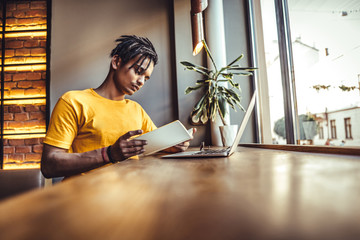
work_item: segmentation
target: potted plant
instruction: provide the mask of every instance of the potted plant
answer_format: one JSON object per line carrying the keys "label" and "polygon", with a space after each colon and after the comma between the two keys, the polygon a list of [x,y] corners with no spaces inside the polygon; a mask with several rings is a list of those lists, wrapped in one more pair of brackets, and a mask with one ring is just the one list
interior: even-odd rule
{"label": "potted plant", "polygon": [[[247,67],[241,67],[237,62],[242,59],[244,55],[242,54],[226,66],[218,68],[204,39],[202,42],[207,55],[213,66],[213,70],[203,66],[196,65],[187,61],[182,61],[181,63],[186,69],[195,71],[203,75],[204,79],[197,80],[196,85],[186,88],[185,93],[186,95],[196,90],[203,90],[204,94],[195,105],[190,115],[192,124],[204,124],[208,122],[208,120],[214,121],[217,113],[219,115],[224,126],[230,125],[225,121],[225,115],[227,114],[226,103],[236,111],[236,108],[240,108],[241,110],[245,111],[241,104],[241,91],[240,84],[234,81],[234,76],[247,76],[252,75],[252,72],[257,68]],[[227,86],[221,83],[228,83]]]}

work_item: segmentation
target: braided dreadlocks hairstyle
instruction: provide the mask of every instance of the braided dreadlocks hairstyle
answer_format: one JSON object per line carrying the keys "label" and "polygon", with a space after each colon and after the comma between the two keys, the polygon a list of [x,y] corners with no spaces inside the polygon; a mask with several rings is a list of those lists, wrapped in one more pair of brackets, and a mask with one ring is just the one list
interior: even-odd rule
{"label": "braided dreadlocks hairstyle", "polygon": [[[117,45],[111,52],[110,56],[118,55],[121,59],[124,64],[125,64],[135,57],[140,55],[140,57],[129,69],[133,67],[138,64],[138,62],[141,66],[146,59],[150,59],[149,63],[143,71],[144,72],[146,71],[152,62],[156,65],[158,61],[158,56],[153,45],[147,37],[141,37],[133,35],[123,35],[115,41]],[[143,73],[138,73],[141,74]]]}

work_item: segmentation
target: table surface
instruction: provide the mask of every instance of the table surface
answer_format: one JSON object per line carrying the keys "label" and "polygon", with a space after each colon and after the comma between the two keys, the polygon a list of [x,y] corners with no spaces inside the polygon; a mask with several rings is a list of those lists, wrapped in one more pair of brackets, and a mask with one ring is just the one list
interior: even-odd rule
{"label": "table surface", "polygon": [[0,239],[152,239],[156,240],[165,239],[300,239],[360,239],[360,157],[339,155],[302,153],[286,151],[239,147],[237,152],[227,158],[189,159],[162,159],[157,156],[152,156],[136,160],[129,160],[93,171],[87,175],[73,178],[51,187],[34,191],[0,202]]}

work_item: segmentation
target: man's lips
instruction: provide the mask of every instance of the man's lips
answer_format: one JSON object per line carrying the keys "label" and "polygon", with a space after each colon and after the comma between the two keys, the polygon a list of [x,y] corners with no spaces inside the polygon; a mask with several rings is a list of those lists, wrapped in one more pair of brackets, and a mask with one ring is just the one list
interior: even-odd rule
{"label": "man's lips", "polygon": [[136,85],[132,85],[132,89],[133,91],[137,91],[141,88],[140,87]]}

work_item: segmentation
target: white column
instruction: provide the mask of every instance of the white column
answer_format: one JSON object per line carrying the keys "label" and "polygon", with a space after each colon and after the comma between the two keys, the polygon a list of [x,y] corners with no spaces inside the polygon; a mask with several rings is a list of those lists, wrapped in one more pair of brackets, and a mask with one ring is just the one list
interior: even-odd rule
{"label": "white column", "polygon": [[[225,38],[224,23],[223,0],[208,0],[208,8],[204,11],[205,19],[205,40],[207,43],[212,54],[214,60],[218,69],[227,65],[226,58],[226,51]],[[211,122],[211,137],[212,145],[217,146],[222,146],[222,142],[220,133],[219,126],[223,125],[219,116],[217,115],[215,122]],[[230,117],[229,106],[227,106],[227,110],[228,114],[226,114],[225,119],[227,124],[230,124]],[[211,70],[213,67],[210,59],[208,59],[208,66]],[[223,84],[227,87],[227,83],[220,83]]]}

